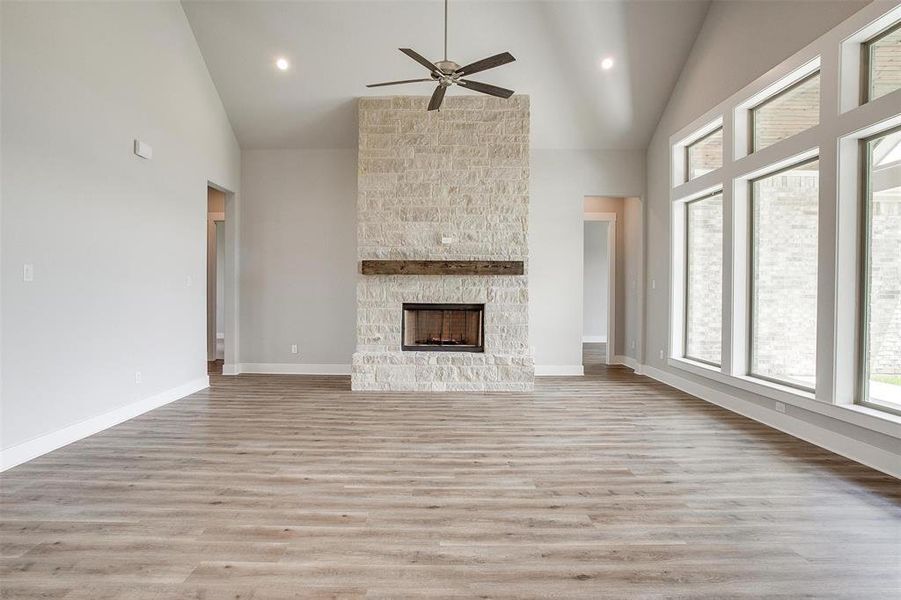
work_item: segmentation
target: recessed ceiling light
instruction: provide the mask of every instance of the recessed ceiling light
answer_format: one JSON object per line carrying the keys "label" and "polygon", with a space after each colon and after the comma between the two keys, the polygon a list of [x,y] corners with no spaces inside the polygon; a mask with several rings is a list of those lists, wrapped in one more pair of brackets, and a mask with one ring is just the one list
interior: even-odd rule
{"label": "recessed ceiling light", "polygon": [[600,66],[603,70],[607,70],[611,69],[614,65],[614,59],[611,57],[606,57],[601,60]]}
{"label": "recessed ceiling light", "polygon": [[289,67],[289,63],[287,59],[283,58],[278,58],[276,61],[276,66],[279,70],[286,71]]}

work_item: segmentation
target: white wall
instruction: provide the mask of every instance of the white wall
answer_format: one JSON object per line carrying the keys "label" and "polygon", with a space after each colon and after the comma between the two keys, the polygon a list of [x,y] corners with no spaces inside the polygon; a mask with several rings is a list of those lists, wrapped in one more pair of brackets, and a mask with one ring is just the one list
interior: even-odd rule
{"label": "white wall", "polygon": [[609,223],[601,221],[584,221],[584,277],[583,300],[583,341],[592,342],[607,341],[608,329],[608,307],[609,301],[608,294],[609,286],[608,279],[609,275],[608,256],[608,235]]}
{"label": "white wall", "polygon": [[[777,415],[772,400],[671,367],[658,354],[668,346],[670,261],[669,184],[670,136],[864,6],[867,2],[781,2],[777,4],[751,1],[714,2],[647,151],[647,306],[645,316],[646,372],[696,395],[716,401],[807,439],[830,439],[832,448],[847,447],[850,454],[869,447],[875,452],[898,452],[898,441],[886,435],[795,407],[790,407],[788,415]],[[651,281],[656,281],[656,289],[652,289]]]}
{"label": "white wall", "polygon": [[[356,258],[356,221],[357,161],[356,150],[253,150],[244,152],[242,164],[243,191],[242,195],[240,335],[239,355],[243,370],[329,372],[336,365],[349,366],[355,348],[356,316],[355,288],[358,269]],[[298,354],[291,354],[291,344],[298,344]]]}
{"label": "white wall", "polygon": [[[223,108],[179,3],[71,3],[3,2],[2,7],[2,279],[2,389],[0,439],[5,465],[88,433],[94,428],[206,385],[205,301],[207,181],[235,191],[239,186],[240,153]],[[140,138],[153,145],[153,160],[144,160],[132,155],[132,139]],[[24,263],[34,264],[34,282],[23,283]],[[135,372],[142,371],[143,383],[136,385]]]}
{"label": "white wall", "polygon": [[[532,150],[531,157],[530,251],[530,333],[537,373],[548,372],[547,367],[557,367],[558,372],[581,372],[582,355],[583,251],[583,206],[585,196],[642,196],[644,188],[644,153],[640,151],[598,151]],[[626,354],[625,350],[616,349],[617,354]],[[616,329],[627,328],[625,322]]]}

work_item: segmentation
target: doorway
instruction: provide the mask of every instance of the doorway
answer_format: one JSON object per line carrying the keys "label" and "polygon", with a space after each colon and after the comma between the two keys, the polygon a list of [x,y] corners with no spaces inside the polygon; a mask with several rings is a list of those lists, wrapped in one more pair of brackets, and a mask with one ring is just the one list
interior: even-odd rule
{"label": "doorway", "polygon": [[615,324],[616,222],[616,213],[586,213],[584,218],[583,247],[583,366],[588,374],[594,366],[608,365],[613,362],[613,345]]}
{"label": "doorway", "polygon": [[226,193],[208,186],[207,211],[207,357],[209,374],[222,374],[225,352],[225,246],[225,213]]}
{"label": "doorway", "polygon": [[[585,196],[584,200],[583,221],[584,232],[583,303],[583,372],[598,374],[609,365],[623,365],[636,370],[642,361],[643,315],[644,295],[643,209],[640,197]],[[602,280],[606,285],[593,283],[593,278]],[[602,327],[606,321],[606,332]]]}

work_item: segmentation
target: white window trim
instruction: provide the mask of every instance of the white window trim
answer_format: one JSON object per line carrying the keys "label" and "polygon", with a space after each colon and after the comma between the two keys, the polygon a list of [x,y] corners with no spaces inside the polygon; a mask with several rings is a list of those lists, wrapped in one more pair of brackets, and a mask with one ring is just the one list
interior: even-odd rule
{"label": "white window trim", "polygon": [[[723,128],[723,119],[721,115],[706,124],[696,129],[673,145],[672,172],[672,185],[675,186],[691,181],[695,181],[700,178],[718,172],[719,168],[701,176],[696,177],[690,180],[688,177],[686,155],[688,147],[719,129]],[[725,162],[726,147],[724,143],[722,161]]]}
{"label": "white window trim", "polygon": [[[861,184],[859,140],[901,124],[901,89],[861,105],[860,44],[901,17],[901,4],[876,2],[867,6],[670,137],[671,157],[670,221],[672,262],[670,272],[669,365],[698,376],[901,439],[901,417],[856,404],[858,273],[859,229],[857,225]],[[749,252],[746,212],[750,202],[748,180],[816,155],[820,162],[818,241],[817,377],[815,394],[746,376]],[[721,368],[683,358],[685,202],[719,189],[723,191],[723,325]],[[749,154],[748,135],[749,109],[815,71],[820,70],[820,123],[796,135]],[[719,126],[723,126],[723,167],[684,182],[684,147]],[[853,281],[855,285],[835,285],[840,281]]]}
{"label": "white window trim", "polygon": [[715,367],[683,358],[669,358],[668,365],[679,370],[699,376],[776,401],[830,417],[897,438],[901,436],[901,416],[856,404],[850,405],[830,404],[819,401],[812,394],[765,381],[746,377],[737,377],[725,375]]}
{"label": "white window trim", "polygon": [[[687,206],[692,202],[716,195],[724,195],[722,186],[715,186],[680,199],[671,203],[671,221],[674,232],[679,231],[678,244],[674,244],[671,253],[671,269],[674,273],[678,269],[678,276],[673,276],[672,283],[673,296],[671,303],[670,323],[672,324],[670,335],[671,356],[677,356],[684,359],[686,318],[687,314],[686,263]],[[721,347],[725,340],[721,334]],[[718,368],[711,365],[706,365],[714,368]],[[722,351],[720,365],[722,364]],[[674,240],[678,239],[673,235]]]}

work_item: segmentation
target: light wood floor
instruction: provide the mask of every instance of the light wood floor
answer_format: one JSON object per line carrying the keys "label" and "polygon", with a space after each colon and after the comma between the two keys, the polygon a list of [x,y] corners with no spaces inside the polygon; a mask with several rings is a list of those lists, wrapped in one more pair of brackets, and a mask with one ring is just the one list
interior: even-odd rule
{"label": "light wood floor", "polygon": [[603,377],[607,372],[606,359],[606,343],[583,343],[583,367],[585,375],[592,376],[599,376]]}
{"label": "light wood floor", "polygon": [[350,393],[348,379],[293,376],[213,376],[213,387],[0,475],[1,598],[60,598],[86,600],[373,598],[898,598],[901,587],[901,486],[893,479],[620,368],[594,367],[586,378],[541,379],[535,394],[445,395]]}

